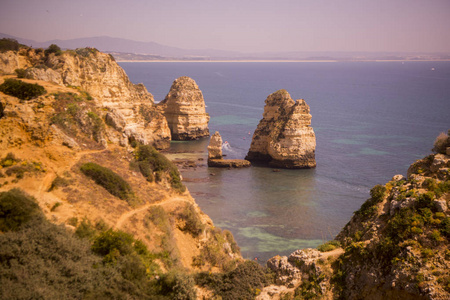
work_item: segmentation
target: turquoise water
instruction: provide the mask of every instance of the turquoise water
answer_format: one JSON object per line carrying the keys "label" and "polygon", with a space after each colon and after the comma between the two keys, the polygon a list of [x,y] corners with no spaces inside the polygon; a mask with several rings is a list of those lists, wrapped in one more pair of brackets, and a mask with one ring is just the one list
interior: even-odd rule
{"label": "turquoise water", "polygon": [[317,144],[316,152],[317,168],[313,170],[284,170],[275,173],[269,168],[258,167],[236,170],[226,170],[205,167],[207,140],[172,143],[172,150],[184,153],[170,154],[170,158],[182,157],[196,160],[200,166],[195,169],[183,170],[185,183],[203,211],[209,215],[217,226],[232,231],[245,257],[259,257],[261,262],[276,254],[287,254],[299,248],[314,247],[334,237],[366,199],[372,186],[386,182],[396,174],[405,174],[408,167],[413,161],[430,153],[434,139],[441,132],[450,128],[450,62],[379,62],[349,62],[345,63],[120,63],[134,83],[144,83],[157,102],[165,98],[174,79],[181,76],[189,76],[195,79],[203,93],[210,117],[210,132],[218,130],[231,147],[223,151],[230,158],[244,158],[249,148],[252,134],[262,116],[265,98],[278,89],[286,89],[294,99],[304,98],[311,108],[312,124],[316,134]]}

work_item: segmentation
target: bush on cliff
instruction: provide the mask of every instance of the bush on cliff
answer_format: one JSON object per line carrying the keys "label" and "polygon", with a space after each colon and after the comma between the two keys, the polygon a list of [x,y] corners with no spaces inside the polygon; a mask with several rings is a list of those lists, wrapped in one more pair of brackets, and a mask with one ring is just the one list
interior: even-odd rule
{"label": "bush on cliff", "polygon": [[11,96],[16,97],[22,100],[29,100],[40,96],[46,93],[45,88],[37,84],[32,84],[21,81],[16,79],[9,78],[5,79],[4,83],[0,85],[0,91],[6,94]]}
{"label": "bush on cliff", "polygon": [[61,55],[62,53],[62,51],[60,47],[55,44],[51,44],[44,52],[45,56],[47,56],[53,53],[57,56]]}
{"label": "bush on cliff", "polygon": [[137,150],[136,157],[137,164],[142,175],[147,178],[148,181],[153,182],[155,179],[157,183],[158,182],[162,181],[164,177],[168,177],[170,183],[172,188],[181,193],[185,191],[185,187],[182,183],[180,174],[176,166],[168,159],[164,155],[160,153],[154,148],[148,145],[140,145]]}
{"label": "bush on cliff", "polygon": [[203,231],[205,227],[202,222],[199,215],[195,210],[194,206],[191,204],[189,202],[179,214],[179,218],[183,220],[184,222],[183,226],[180,227],[181,230],[190,232],[194,237],[196,237],[200,235]]}
{"label": "bush on cliff", "polygon": [[39,206],[33,198],[21,190],[19,189],[14,189],[0,193],[0,231],[6,232],[7,231],[18,231],[22,226],[35,219],[42,219],[43,215],[40,210]]}
{"label": "bush on cliff", "polygon": [[18,42],[17,40],[8,38],[3,38],[1,39],[0,40],[0,52],[13,51],[18,51],[21,45]]}
{"label": "bush on cliff", "polygon": [[376,186],[372,188],[370,192],[371,198],[370,198],[364,203],[363,204],[359,210],[355,212],[355,214],[364,218],[369,218],[375,215],[377,209],[376,204],[377,204],[383,201],[386,192],[386,188],[384,186],[380,185],[376,185]]}
{"label": "bush on cliff", "polygon": [[254,299],[264,287],[270,284],[272,280],[269,271],[255,262],[247,260],[231,271],[223,274],[202,272],[197,275],[196,280],[197,284],[201,286],[206,286],[214,290],[216,296],[220,296],[223,300],[246,299]]}
{"label": "bush on cliff", "polygon": [[449,137],[446,133],[442,132],[441,132],[435,140],[433,149],[432,150],[437,153],[445,154],[446,152],[446,148],[449,147],[450,147],[449,138]]}
{"label": "bush on cliff", "polygon": [[[115,263],[102,263],[102,258],[92,253],[90,241],[86,239],[79,239],[63,226],[58,226],[46,221],[38,206],[29,196],[18,190],[14,189],[0,194],[3,214],[6,212],[8,228],[14,228],[14,231],[7,231],[3,227],[0,231],[5,231],[0,237],[0,299],[171,299],[160,293],[162,283],[157,280],[149,280],[152,274],[152,261],[140,254],[146,255],[148,251],[144,245],[133,239],[134,245],[132,254],[126,255],[120,255]],[[40,216],[30,218],[30,212]],[[113,243],[104,243],[107,247]],[[5,211],[5,205],[9,208]]]}
{"label": "bush on cliff", "polygon": [[117,197],[130,203],[135,197],[131,187],[122,177],[108,168],[99,165],[91,162],[81,165],[80,169],[84,174],[94,180],[98,184],[105,188],[108,192]]}

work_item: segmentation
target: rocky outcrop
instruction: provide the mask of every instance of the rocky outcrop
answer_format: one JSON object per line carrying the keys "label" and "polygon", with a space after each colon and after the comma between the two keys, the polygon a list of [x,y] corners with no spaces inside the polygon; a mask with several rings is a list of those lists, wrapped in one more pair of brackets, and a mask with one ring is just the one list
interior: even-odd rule
{"label": "rocky outcrop", "polygon": [[[354,214],[350,221],[336,237],[335,240],[318,247],[322,252],[310,249],[296,251],[288,257],[276,256],[268,260],[267,265],[274,273],[276,286],[266,287],[256,299],[292,299],[293,295],[313,299],[450,299],[450,291],[448,287],[450,280],[450,213],[449,209],[450,193],[450,155],[436,153],[415,162],[409,167],[407,178],[402,175],[395,175],[387,184],[375,186],[370,192],[371,197]],[[447,135],[440,140],[446,141]]]}
{"label": "rocky outcrop", "polygon": [[211,137],[210,142],[207,148],[208,150],[208,160],[215,159],[221,159],[223,158],[222,151],[222,147],[223,141],[219,132],[217,130]]}
{"label": "rocky outcrop", "polygon": [[113,139],[121,141],[122,146],[134,141],[144,144],[151,144],[160,149],[169,147],[171,138],[170,131],[166,120],[161,112],[154,104],[153,97],[142,84],[133,85],[124,71],[115,61],[111,55],[103,53],[91,48],[84,48],[71,51],[67,51],[58,56],[52,54],[44,57],[42,53],[38,54],[32,48],[20,55],[11,51],[3,54],[6,58],[0,58],[8,62],[0,66],[3,72],[10,72],[13,68],[24,67],[24,63],[20,63],[20,57],[27,57],[29,62],[34,62],[34,66],[28,67],[25,74],[27,78],[52,82],[59,85],[76,87],[85,91],[91,96],[104,115],[100,116],[109,120],[114,119],[113,126],[108,135]]}
{"label": "rocky outcrop", "polygon": [[211,137],[210,142],[208,148],[208,167],[229,168],[237,168],[250,167],[251,165],[250,161],[239,159],[223,159],[222,150],[222,139],[219,132],[216,131]]}
{"label": "rocky outcrop", "polygon": [[163,101],[159,104],[163,111],[169,126],[173,140],[194,140],[200,138],[209,136],[208,121],[209,123],[209,116],[206,112],[205,108],[205,104],[202,93],[194,80],[184,76],[175,80],[172,85],[169,92]]}
{"label": "rocky outcrop", "polygon": [[254,133],[250,149],[246,157],[246,159],[252,162],[258,162],[269,163],[270,166],[282,168],[313,168],[316,166],[315,155],[315,148],[316,144],[315,135],[311,123],[311,117],[309,107],[303,99],[294,101],[286,90],[280,90],[266,97],[263,118],[259,123]]}
{"label": "rocky outcrop", "polygon": [[[314,284],[314,294],[321,299],[329,299],[325,296],[331,291],[331,286],[329,276],[329,269],[323,265],[324,254],[315,249],[307,248],[309,249],[297,250],[288,256],[275,256],[267,261],[267,267],[273,272],[275,284],[279,286],[284,286],[291,289],[296,288],[304,284]],[[273,297],[268,298],[273,300],[275,295],[281,296],[286,290],[280,289],[273,291],[275,286],[268,286],[262,291],[261,296],[256,298],[259,300],[265,299],[264,295],[268,293]],[[280,299],[278,296],[276,299]]]}

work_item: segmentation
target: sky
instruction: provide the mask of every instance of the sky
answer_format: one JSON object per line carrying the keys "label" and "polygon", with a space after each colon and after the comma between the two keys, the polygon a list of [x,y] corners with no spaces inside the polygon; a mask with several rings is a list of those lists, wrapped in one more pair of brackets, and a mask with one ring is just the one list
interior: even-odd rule
{"label": "sky", "polygon": [[450,52],[450,0],[253,0],[70,0],[0,0],[0,32],[7,34],[40,42],[56,39],[67,39],[100,36],[108,36],[155,43],[187,49],[213,49],[246,52],[332,51],[443,52]]}

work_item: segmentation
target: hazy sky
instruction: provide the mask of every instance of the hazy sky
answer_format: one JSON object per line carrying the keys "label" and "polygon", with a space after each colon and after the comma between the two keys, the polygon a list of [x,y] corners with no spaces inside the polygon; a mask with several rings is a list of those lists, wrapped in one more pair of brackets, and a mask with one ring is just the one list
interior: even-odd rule
{"label": "hazy sky", "polygon": [[281,51],[407,51],[450,52],[450,0],[250,0],[101,0],[0,0],[0,32],[41,42],[47,40],[99,36],[107,36],[124,38],[141,41],[152,41],[171,46],[190,49],[210,48],[248,52]]}

